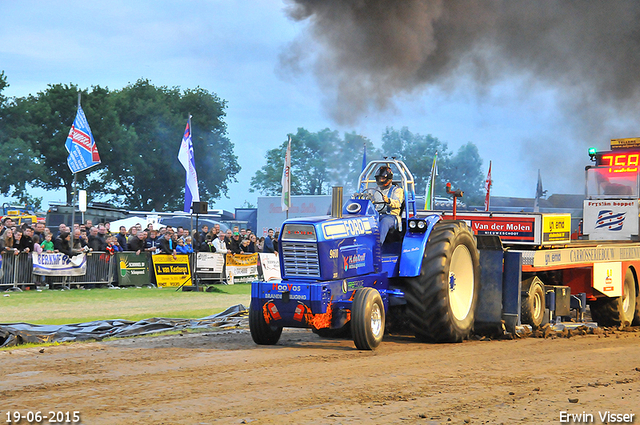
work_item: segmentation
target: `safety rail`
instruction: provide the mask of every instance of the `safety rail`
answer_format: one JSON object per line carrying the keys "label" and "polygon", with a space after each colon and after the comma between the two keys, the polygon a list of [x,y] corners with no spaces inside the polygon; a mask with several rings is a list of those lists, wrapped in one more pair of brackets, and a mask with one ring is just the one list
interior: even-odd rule
{"label": "safety rail", "polygon": [[[33,258],[31,253],[2,253],[2,264],[0,270],[0,291],[29,287],[46,286],[52,289],[61,287],[94,285],[99,286],[126,286],[120,285],[118,275],[121,271],[121,266],[118,255],[111,255],[106,252],[93,251],[86,254],[86,274],[78,276],[44,276],[33,273]],[[218,271],[202,269],[203,264],[198,264],[198,270],[199,281],[203,283],[227,283],[226,272],[226,254],[222,263],[222,269]],[[151,253],[143,253],[149,269],[149,284],[156,284]],[[189,254],[189,260],[192,269],[195,264],[196,254]],[[262,275],[261,265],[258,273]],[[132,252],[125,252],[125,254],[132,254]]]}

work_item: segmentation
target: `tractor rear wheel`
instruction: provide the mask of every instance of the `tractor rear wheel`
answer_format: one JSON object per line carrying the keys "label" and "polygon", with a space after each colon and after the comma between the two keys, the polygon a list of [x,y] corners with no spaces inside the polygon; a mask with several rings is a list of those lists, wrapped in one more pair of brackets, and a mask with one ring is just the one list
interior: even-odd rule
{"label": "tractor rear wheel", "polygon": [[383,338],[385,326],[385,313],[384,306],[380,294],[376,289],[367,287],[358,289],[355,294],[352,305],[351,318],[351,328],[353,339],[357,349],[362,350],[372,350],[378,347]]}
{"label": "tractor rear wheel", "polygon": [[468,337],[473,330],[480,279],[479,256],[473,235],[465,223],[461,221],[446,220],[436,224],[429,237],[422,262],[420,276],[407,279],[406,297],[408,314],[414,333],[419,340],[427,342],[460,342]]}
{"label": "tractor rear wheel", "polygon": [[250,307],[249,317],[250,332],[253,340],[256,344],[263,345],[275,345],[279,340],[283,328],[280,326],[276,326],[266,323],[262,309],[256,310]]}
{"label": "tractor rear wheel", "polygon": [[602,326],[630,326],[633,321],[637,310],[636,301],[636,283],[634,273],[629,267],[626,271],[623,287],[623,294],[621,297],[601,298],[589,304],[593,320]]}
{"label": "tractor rear wheel", "polygon": [[536,330],[542,323],[544,316],[546,307],[545,302],[545,289],[541,280],[537,277],[533,277],[524,282],[523,283],[523,288],[527,288],[527,294],[522,297],[521,308],[521,319],[522,323],[531,325]]}

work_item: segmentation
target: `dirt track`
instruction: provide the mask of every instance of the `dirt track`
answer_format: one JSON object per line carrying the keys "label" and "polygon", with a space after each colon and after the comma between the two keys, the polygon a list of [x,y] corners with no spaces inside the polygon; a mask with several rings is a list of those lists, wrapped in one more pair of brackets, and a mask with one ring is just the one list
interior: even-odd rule
{"label": "dirt track", "polygon": [[498,423],[559,424],[561,411],[594,414],[595,423],[601,423],[597,412],[634,413],[634,423],[640,422],[640,332],[619,332],[607,336],[590,335],[567,338],[545,339],[531,338],[509,341],[470,341],[460,344],[429,345],[417,343],[410,337],[387,337],[376,352],[357,352],[350,340],[324,340],[305,330],[285,330],[278,346],[260,347],[253,344],[247,329],[218,333],[201,333],[78,344],[41,348],[17,349],[0,353],[0,422],[6,423],[8,411],[80,411],[82,424],[319,423],[419,423],[423,424]]}

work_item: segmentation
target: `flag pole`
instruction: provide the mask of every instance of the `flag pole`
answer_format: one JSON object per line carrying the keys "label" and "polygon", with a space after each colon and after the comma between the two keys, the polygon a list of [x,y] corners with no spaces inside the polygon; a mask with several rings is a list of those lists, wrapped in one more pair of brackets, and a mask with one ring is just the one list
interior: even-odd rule
{"label": "flag pole", "polygon": [[[77,173],[75,172],[73,173],[72,194],[72,217],[70,229],[70,232],[72,236],[72,250],[74,245],[75,235],[74,229],[75,219],[76,197],[77,189],[76,191],[77,181]],[[81,91],[78,91],[78,103],[77,105],[79,110],[81,104]]]}
{"label": "flag pole", "polygon": [[[192,205],[190,211],[190,236],[193,232],[193,202],[192,200]],[[192,141],[193,143],[193,135],[191,123],[191,119],[192,115],[188,112],[188,119],[189,133]]]}

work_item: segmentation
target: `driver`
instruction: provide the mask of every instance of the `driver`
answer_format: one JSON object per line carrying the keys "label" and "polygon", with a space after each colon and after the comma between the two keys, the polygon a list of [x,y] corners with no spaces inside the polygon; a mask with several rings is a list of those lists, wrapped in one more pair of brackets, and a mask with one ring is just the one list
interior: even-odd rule
{"label": "driver", "polygon": [[389,230],[393,228],[397,229],[399,224],[401,207],[404,200],[404,194],[403,189],[392,184],[393,173],[390,167],[382,165],[376,173],[375,177],[378,188],[382,194],[383,200],[386,204],[380,213],[379,226],[380,224],[380,242],[384,243]]}

